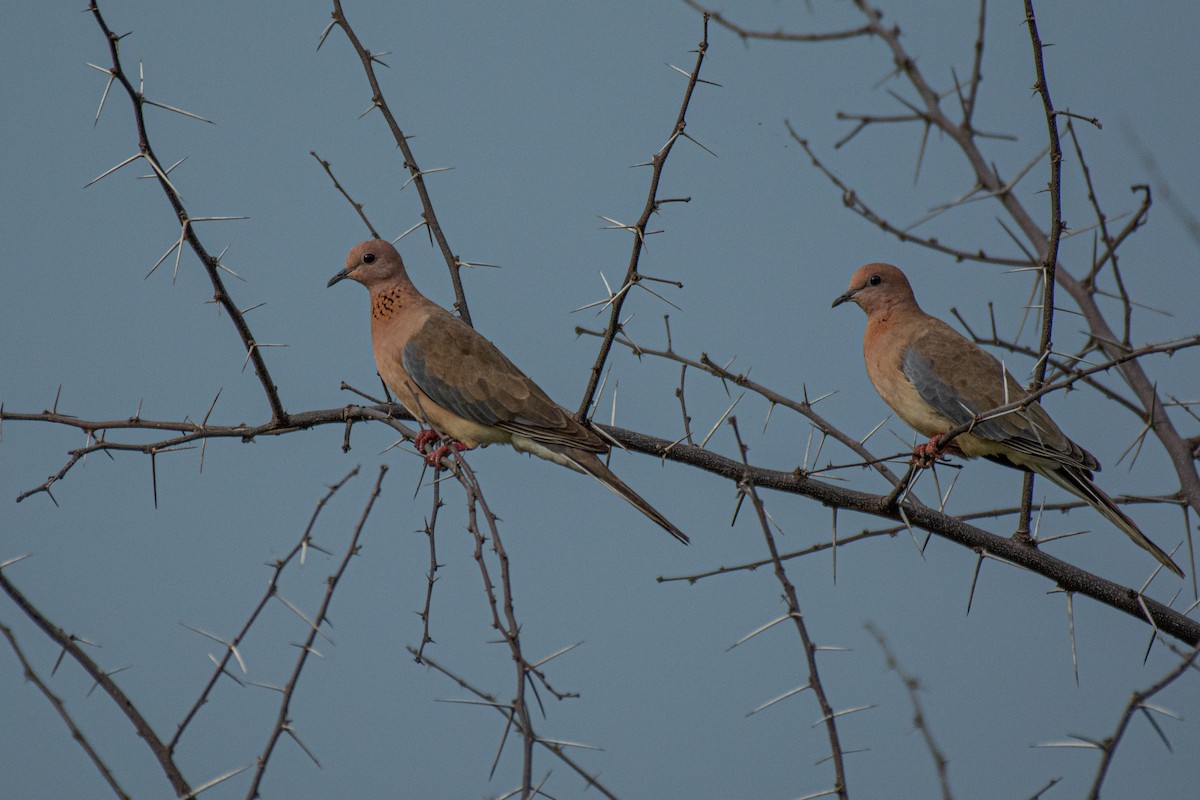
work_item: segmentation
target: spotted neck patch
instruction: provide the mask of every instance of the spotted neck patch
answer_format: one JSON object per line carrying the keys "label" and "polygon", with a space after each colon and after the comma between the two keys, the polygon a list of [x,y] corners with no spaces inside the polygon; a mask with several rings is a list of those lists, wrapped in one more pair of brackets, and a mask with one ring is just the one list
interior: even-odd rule
{"label": "spotted neck patch", "polygon": [[393,288],[373,295],[371,302],[371,313],[373,319],[382,320],[387,319],[398,313],[402,306],[400,288]]}

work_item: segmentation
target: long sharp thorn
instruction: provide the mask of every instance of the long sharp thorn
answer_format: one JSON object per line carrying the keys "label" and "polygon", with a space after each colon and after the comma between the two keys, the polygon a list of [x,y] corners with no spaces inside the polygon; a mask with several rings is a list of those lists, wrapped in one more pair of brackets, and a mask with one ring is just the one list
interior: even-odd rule
{"label": "long sharp thorn", "polygon": [[143,99],[146,104],[177,113],[186,117],[192,118],[210,124],[215,124],[213,121],[182,109],[147,99]]}
{"label": "long sharp thorn", "polygon": [[168,176],[156,162],[148,153],[141,154],[147,161],[158,176],[176,196],[182,199],[182,195],[170,180]]}
{"label": "long sharp thorn", "polygon": [[97,127],[107,98],[110,90],[115,80],[115,76],[109,71],[109,78],[103,91],[101,100],[98,106],[94,120],[93,127]]}
{"label": "long sharp thorn", "polygon": [[744,396],[746,392],[742,392],[733,402],[721,416],[701,442],[700,447],[704,448],[711,437],[725,420]]}
{"label": "long sharp thorn", "polygon": [[87,188],[116,171],[142,157],[141,152],[130,157],[102,173],[92,180],[85,184],[83,188]]}
{"label": "long sharp thorn", "polygon": [[324,29],[319,38],[318,44],[316,49],[319,51],[331,31],[336,24],[336,20],[330,22],[328,26]]}
{"label": "long sharp thorn", "polygon": [[983,554],[981,553],[978,557],[970,588],[966,611],[966,615],[969,615],[972,606],[974,593],[980,573],[983,560]]}

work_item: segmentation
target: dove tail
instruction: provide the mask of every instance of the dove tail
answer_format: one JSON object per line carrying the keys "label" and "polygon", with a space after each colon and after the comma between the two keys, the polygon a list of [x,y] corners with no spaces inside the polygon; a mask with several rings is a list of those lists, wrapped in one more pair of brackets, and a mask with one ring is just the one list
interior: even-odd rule
{"label": "dove tail", "polygon": [[575,467],[593,477],[661,527],[682,543],[689,544],[689,538],[658,511],[614,474],[594,453],[563,447],[556,451],[571,462]]}
{"label": "dove tail", "polygon": [[1128,536],[1133,542],[1150,553],[1166,568],[1180,577],[1184,577],[1184,572],[1171,558],[1168,554],[1147,537],[1130,517],[1123,512],[1108,495],[1095,484],[1088,473],[1080,468],[1064,465],[1060,465],[1055,468],[1040,473],[1058,485],[1088,503]]}

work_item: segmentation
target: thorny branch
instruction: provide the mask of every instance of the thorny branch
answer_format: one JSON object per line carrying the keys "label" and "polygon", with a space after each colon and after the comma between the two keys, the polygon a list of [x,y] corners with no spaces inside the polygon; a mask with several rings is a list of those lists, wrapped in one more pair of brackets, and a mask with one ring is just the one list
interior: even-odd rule
{"label": "thorny branch", "polygon": [[883,651],[888,669],[895,672],[904,684],[913,707],[913,725],[919,731],[933,760],[938,777],[943,800],[953,800],[953,794],[950,787],[948,772],[948,760],[941,748],[937,744],[925,715],[920,698],[920,681],[914,676],[905,672],[901,667],[898,660],[881,631],[873,623],[866,623],[867,630]]}
{"label": "thorny branch", "polygon": [[186,240],[204,267],[214,290],[213,301],[226,311],[235,327],[266,395],[273,423],[283,425],[288,420],[278,393],[261,353],[262,344],[256,341],[241,311],[230,296],[220,275],[221,265],[219,257],[212,256],[202,244],[195,232],[195,228],[178,192],[167,176],[150,143],[144,116],[144,105],[151,104],[139,90],[135,90],[124,70],[120,58],[120,42],[123,37],[114,33],[107,25],[96,2],[92,1],[88,9],[105,35],[112,63],[109,73],[111,79],[118,81],[131,100],[138,137],[139,156],[150,164],[182,227],[182,240]]}
{"label": "thorny branch", "polygon": [[688,76],[688,80],[672,133],[662,148],[652,156],[650,163],[652,167],[647,199],[639,219],[631,226],[623,226],[633,233],[632,253],[621,287],[609,300],[609,317],[595,362],[591,368],[589,380],[576,416],[581,421],[587,418],[596,394],[613,341],[621,329],[621,311],[631,288],[645,279],[638,271],[650,219],[659,210],[661,203],[657,195],[663,170],[674,145],[681,136],[691,138],[685,131],[687,112],[696,86],[700,81],[699,75],[708,47],[708,15],[704,14],[702,39],[697,48],[695,64]]}
{"label": "thorny branch", "polygon": [[[953,257],[957,261],[964,261],[1021,268],[1036,265],[1030,258],[1014,258],[991,255],[983,249],[973,250],[943,244],[935,237],[921,237],[890,222],[873,209],[862,197],[860,193],[853,189],[839,177],[837,173],[820,159],[807,139],[803,138],[789,122],[784,122],[789,134],[802,148],[814,167],[841,191],[843,205],[865,220],[897,238],[901,242],[914,243],[927,249]],[[1005,191],[1012,188],[1012,184],[1006,184]]]}
{"label": "thorny branch", "polygon": [[821,711],[821,717],[829,742],[829,750],[835,773],[835,783],[833,790],[840,799],[845,800],[849,797],[843,751],[837,726],[837,718],[843,713],[835,712],[821,680],[816,658],[818,649],[809,634],[799,602],[797,592],[784,567],[765,507],[750,477],[750,467],[747,457],[748,449],[740,435],[735,417],[729,417],[729,423],[733,430],[744,470],[743,476],[737,483],[739,494],[750,499],[758,521],[771,561],[776,580],[780,584],[788,611],[788,616],[794,624],[801,641],[807,665],[808,677],[806,688],[812,689]]}
{"label": "thorny branch", "polygon": [[36,672],[17,641],[10,627],[0,623],[0,634],[5,637],[22,667],[26,680],[31,681],[53,706],[70,731],[73,739],[77,741],[110,788],[120,800],[129,800],[129,795],[123,790],[110,769],[93,747],[87,737],[75,722],[61,699],[49,687]]}
{"label": "thorny branch", "polygon": [[1126,239],[1146,223],[1152,202],[1150,186],[1138,185],[1131,187],[1131,191],[1142,195],[1139,208],[1131,214],[1127,223],[1114,237],[1108,230],[1108,219],[1102,209],[1091,178],[1091,173],[1074,125],[1068,122],[1067,127],[1079,165],[1081,173],[1087,187],[1089,200],[1097,219],[1097,224],[1105,251],[1094,257],[1091,272],[1082,282],[1094,296],[1099,290],[1097,282],[1100,271],[1111,262],[1111,269],[1123,310],[1121,345],[1132,349],[1132,315],[1134,304],[1127,291],[1119,267],[1117,250]]}
{"label": "thorny branch", "polygon": [[[993,321],[991,334],[978,333],[956,308],[952,307],[950,311],[959,322],[965,332],[976,344],[994,346],[1035,360],[1039,355],[1034,348],[1000,336]],[[1089,353],[1096,349],[1092,344],[1073,354],[1053,352],[1045,359],[1052,370],[1053,380],[1057,380],[1061,376],[1078,376],[1081,368],[1077,365],[1087,363],[1086,358]],[[1079,376],[1082,383],[1140,418],[1141,414],[1140,409],[1132,401],[1091,375]]]}
{"label": "thorny branch", "polygon": [[870,26],[865,25],[858,28],[824,33],[800,33],[780,31],[768,32],[751,30],[738,25],[720,13],[710,9],[692,0],[683,0],[687,5],[707,16],[719,25],[733,32],[745,40],[753,39],[792,42],[821,42],[836,41],[872,35],[873,31]]}
{"label": "thorny branch", "polygon": [[[1132,589],[1101,578],[1051,556],[1036,547],[988,532],[931,508],[906,501],[900,506],[888,498],[845,488],[811,478],[798,470],[782,471],[752,466],[748,476],[755,486],[805,496],[831,507],[856,511],[905,523],[909,527],[920,528],[974,550],[1040,574],[1061,588],[1085,595],[1144,621],[1148,614],[1158,630],[1189,644],[1200,643],[1200,623]],[[604,429],[627,449],[650,454],[691,466],[734,480],[743,479],[744,469],[740,462],[709,450],[603,425]]]}
{"label": "thorny branch", "polygon": [[[1061,199],[1062,177],[1061,170],[1062,154],[1056,114],[1045,73],[1042,42],[1038,31],[1032,0],[1025,0],[1026,21],[1033,50],[1033,60],[1037,78],[1035,89],[1042,98],[1048,131],[1050,171],[1048,186],[1050,195],[1050,232],[1041,261],[1041,283],[1043,291],[1041,310],[1041,329],[1038,357],[1028,389],[1032,391],[1039,389],[1044,382],[1048,357],[1052,350],[1052,336],[1054,319],[1055,275],[1061,238],[1064,230]],[[1027,471],[1023,477],[1022,508],[1015,535],[1028,536],[1033,503],[1034,473]]]}
{"label": "thorny branch", "polygon": [[1159,710],[1148,705],[1147,701],[1173,683],[1188,671],[1194,669],[1200,650],[1194,648],[1189,652],[1181,654],[1180,662],[1158,681],[1146,689],[1133,692],[1120,718],[1113,734],[1102,742],[1096,743],[1102,753],[1101,761],[1098,766],[1095,778],[1087,796],[1089,800],[1099,800],[1102,786],[1116,751],[1135,713],[1140,710],[1161,737],[1162,733],[1151,713]]}
{"label": "thorny branch", "polygon": [[300,539],[286,555],[275,560],[270,578],[266,589],[248,618],[236,635],[227,642],[210,636],[224,645],[224,652],[221,658],[216,660],[216,667],[196,700],[178,725],[174,735],[168,744],[169,751],[174,753],[184,733],[202,708],[206,705],[221,675],[232,676],[229,667],[231,660],[241,661],[239,647],[244,641],[272,598],[275,598],[284,570],[298,557],[303,561],[309,549],[317,547],[312,540],[312,533],[321,512],[341,488],[359,473],[360,467],[355,467],[348,474],[331,486],[326,494],[318,502]]}
{"label": "thorny branch", "polygon": [[29,619],[78,663],[129,720],[138,734],[146,743],[177,796],[189,796],[192,790],[166,744],[160,738],[132,700],[108,673],[101,668],[78,644],[79,638],[61,629],[47,618],[0,570],[0,588]]}
{"label": "thorny branch", "polygon": [[434,587],[437,580],[437,571],[440,566],[437,560],[436,535],[436,528],[439,512],[443,504],[441,497],[441,481],[434,479],[432,486],[432,501],[430,514],[421,530],[428,540],[430,560],[426,578],[426,593],[424,605],[419,614],[423,624],[421,643],[416,651],[415,660],[421,664],[425,646],[434,642],[430,632]]}
{"label": "thorny branch", "polygon": [[[483,705],[494,709],[511,721],[511,711],[508,705],[498,700],[494,695],[477,688],[442,664],[426,655],[422,655],[418,659],[432,669],[444,675],[481,700]],[[586,771],[566,753],[566,744],[535,736],[535,742],[552,753],[585,781],[588,787],[596,789],[599,793],[610,800],[616,800],[616,795],[599,782],[596,776]],[[409,647],[407,651],[417,659],[419,655],[416,649]]]}
{"label": "thorny branch", "polygon": [[[666,350],[658,350],[641,346],[633,342],[625,333],[615,341],[627,347],[636,355],[663,358],[707,373],[722,380],[750,390],[770,401],[774,405],[792,410],[807,418],[825,434],[833,438],[860,456],[886,479],[894,484],[900,481],[883,461],[875,458],[862,443],[839,430],[814,411],[813,406],[816,401],[803,400],[797,401],[750,379],[747,375],[733,372],[713,362],[706,353],[702,353],[699,360],[692,359],[674,352],[669,343]],[[575,335],[602,336],[599,332],[576,326]]]}
{"label": "thorny branch", "polygon": [[[909,498],[897,505],[894,495],[882,496],[860,492],[815,479],[812,472],[797,468],[788,473],[754,466],[749,475],[757,486],[803,495],[833,507],[859,511],[890,519],[901,520],[976,550],[993,554],[1047,577],[1064,588],[1084,594],[1145,620],[1136,592],[1102,580],[1081,569],[1045,555],[1029,544],[1009,542]],[[354,406],[293,414],[285,428],[278,428],[269,423],[257,426],[220,426],[146,420],[88,421],[54,411],[31,415],[0,410],[0,420],[19,420],[58,424],[83,430],[89,435],[86,447],[71,451],[67,464],[41,486],[23,493],[23,497],[47,490],[86,454],[103,450],[132,451],[150,454],[169,451],[205,438],[234,438],[245,441],[328,424],[348,425],[369,420],[384,422],[410,441],[417,434],[398,420],[412,418],[401,407],[386,405]],[[706,449],[611,426],[598,426],[628,449],[657,456],[731,478],[737,462]],[[1200,334],[1184,340],[1146,346],[1076,372],[1044,386],[1025,399],[982,414],[981,418],[1018,411],[1042,395],[1067,388],[1089,376],[1156,353],[1172,354],[1200,344]],[[1163,631],[1189,642],[1200,642],[1200,625],[1162,605],[1151,616]],[[170,438],[146,444],[108,442],[103,433],[115,429],[165,430],[178,434]],[[690,361],[708,373],[764,393],[764,397],[781,403],[786,399],[744,377],[724,372],[711,362]],[[967,423],[949,432],[941,441],[944,446],[975,423]],[[786,405],[814,419],[812,409],[790,401]],[[677,354],[638,348],[640,352],[681,360]],[[871,458],[863,461],[874,467],[882,460]],[[896,486],[907,485],[911,476],[904,476]]]}
{"label": "thorny branch", "polygon": [[[240,646],[270,600],[278,598],[278,584],[284,569],[298,556],[302,557],[310,548],[319,549],[312,541],[312,531],[320,512],[337,491],[359,472],[357,467],[332,486],[319,502],[300,540],[287,555],[275,562],[272,576],[265,593],[237,635],[227,642],[203,631],[198,632],[224,645],[224,652],[198,698],[177,726],[175,735],[166,744],[159,739],[132,701],[108,674],[103,672],[77,645],[78,637],[66,633],[48,621],[0,570],[0,587],[47,635],[80,663],[101,688],[130,719],[157,758],[162,769],[180,797],[194,797],[205,788],[191,789],[174,761],[175,751],[183,734],[209,699],[218,679],[223,675],[241,683],[229,670],[230,662],[235,659],[241,664]],[[308,639],[301,648],[297,663],[286,686],[280,690],[283,696],[281,708],[265,751],[257,760],[257,768],[248,798],[255,798],[278,738],[285,732],[299,742],[287,713],[304,665],[323,624],[334,591],[352,556],[358,553],[358,538],[377,496],[387,466],[383,465],[342,561],[328,581],[322,605],[310,626]],[[76,730],[75,737],[89,754],[108,782],[121,797],[126,796],[119,788],[106,766],[96,757],[86,739]],[[52,694],[47,694],[71,727],[75,727]]]}
{"label": "thorny branch", "polygon": [[[383,479],[389,467],[384,463],[380,468],[375,482],[358,522],[355,526],[343,557],[333,573],[327,579],[325,592],[318,610],[312,619],[304,643],[298,648],[299,653],[291,675],[281,691],[282,697],[277,717],[262,754],[258,757],[256,769],[246,799],[253,800],[259,796],[259,789],[275,747],[280,737],[286,732],[311,758],[312,755],[299,739],[289,715],[291,703],[308,657],[313,653],[316,637],[323,634],[321,629],[326,623],[333,595],[351,560],[360,551],[359,540],[368,517],[380,493]],[[272,586],[272,596],[276,596]],[[307,533],[302,544],[307,540]]]}
{"label": "thorny branch", "polygon": [[424,178],[427,173],[422,171],[408,143],[408,136],[403,132],[388,105],[375,73],[375,64],[383,64],[379,54],[375,54],[365,48],[345,16],[340,0],[333,0],[332,22],[321,36],[319,48],[334,25],[342,29],[359,57],[371,89],[371,109],[378,109],[383,116],[404,158],[404,165],[409,173],[411,183],[415,186],[421,200],[423,221],[432,237],[437,243],[448,267],[455,295],[455,308],[465,323],[472,324],[471,318],[460,274],[461,262],[453,253],[435,212]]}
{"label": "thorny branch", "polygon": [[[821,541],[798,550],[782,553],[779,559],[786,561],[811,555],[884,536],[893,537],[911,528],[907,524],[901,524],[863,530],[848,536],[842,536],[830,541]],[[771,564],[771,558],[755,560],[739,564],[720,566],[698,573],[673,576],[659,576],[657,580],[664,583],[685,581],[691,583],[712,577],[742,572],[752,572]],[[1019,514],[1021,506],[1012,506],[1004,508],[996,508],[955,515],[957,519],[964,521],[997,518]],[[1088,506],[1081,501],[1039,504],[1039,512],[1059,511],[1064,512]]]}
{"label": "thorny branch", "polygon": [[[532,798],[536,792],[533,779],[533,759],[535,747],[540,740],[533,727],[527,691],[532,690],[536,695],[539,684],[558,700],[577,696],[554,689],[541,667],[529,661],[523,652],[519,624],[515,611],[512,579],[509,558],[500,536],[497,518],[488,505],[477,480],[466,461],[460,454],[455,454],[453,468],[455,476],[467,494],[468,528],[475,538],[474,558],[478,565],[492,617],[492,627],[501,635],[508,646],[516,672],[516,685],[514,698],[508,706],[508,726],[516,730],[521,738],[522,768],[521,798]],[[485,543],[490,539],[491,549],[499,563],[499,594],[484,552]],[[507,728],[500,749],[507,737]]]}
{"label": "thorny branch", "polygon": [[365,213],[363,204],[355,201],[348,192],[341,184],[333,173],[331,163],[321,158],[315,151],[310,151],[310,155],[320,164],[332,182],[335,188],[348,202],[358,215],[371,234],[372,238],[379,239],[380,235],[368,218]]}

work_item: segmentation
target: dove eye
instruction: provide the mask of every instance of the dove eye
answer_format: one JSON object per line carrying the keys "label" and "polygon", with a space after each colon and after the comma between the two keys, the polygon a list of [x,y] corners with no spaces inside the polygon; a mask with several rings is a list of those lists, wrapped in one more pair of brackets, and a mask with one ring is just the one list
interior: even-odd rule
{"label": "dove eye", "polygon": [[872,275],[868,281],[869,285],[874,286],[878,286],[883,282],[881,276],[877,275]]}
{"label": "dove eye", "polygon": [[362,258],[363,263],[368,264],[373,263],[376,259],[375,254],[371,253],[365,253]]}

